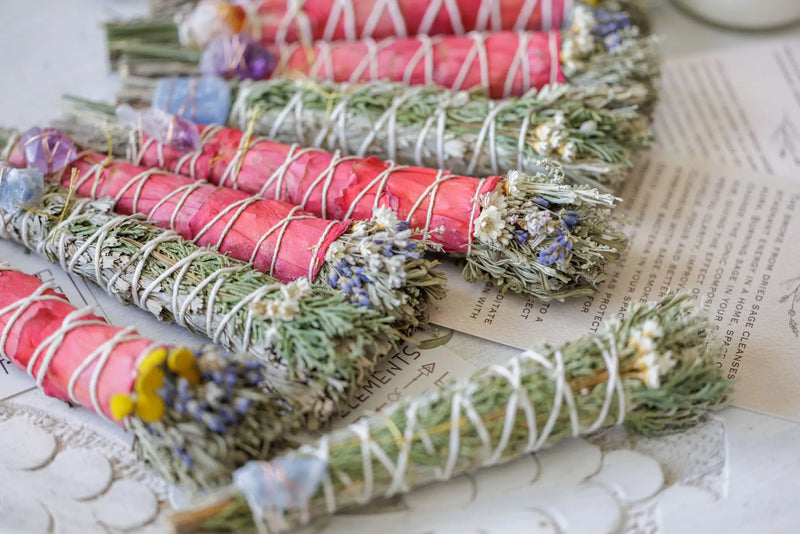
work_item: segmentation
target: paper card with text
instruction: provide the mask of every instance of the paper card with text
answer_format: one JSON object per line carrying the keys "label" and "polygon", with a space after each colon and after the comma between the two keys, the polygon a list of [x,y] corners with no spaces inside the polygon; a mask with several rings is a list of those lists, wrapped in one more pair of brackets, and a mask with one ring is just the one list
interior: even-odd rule
{"label": "paper card with text", "polygon": [[800,420],[800,337],[796,315],[800,310],[800,194],[800,184],[778,178],[655,153],[635,170],[621,196],[625,200],[619,211],[630,220],[625,232],[631,237],[629,249],[609,271],[595,296],[549,304],[535,303],[513,294],[502,295],[492,286],[466,283],[454,267],[449,268],[448,295],[437,307],[432,319],[436,324],[517,347],[528,348],[545,341],[559,343],[597,330],[603,320],[625,313],[633,302],[657,299],[670,289],[688,291],[707,310],[725,345],[725,354],[718,364],[729,378],[736,379],[734,401],[739,406]]}
{"label": "paper card with text", "polygon": [[422,349],[410,344],[404,346],[390,357],[376,366],[375,370],[361,389],[351,401],[336,426],[352,423],[369,411],[379,411],[387,405],[404,399],[408,397],[441,387],[451,380],[466,377],[473,373],[476,368],[445,345],[429,349]]}
{"label": "paper card with text", "polygon": [[664,63],[660,83],[660,100],[656,109],[653,127],[657,146],[665,150],[697,157],[703,157],[729,165],[800,179],[800,38],[783,38],[757,44],[667,59]]}

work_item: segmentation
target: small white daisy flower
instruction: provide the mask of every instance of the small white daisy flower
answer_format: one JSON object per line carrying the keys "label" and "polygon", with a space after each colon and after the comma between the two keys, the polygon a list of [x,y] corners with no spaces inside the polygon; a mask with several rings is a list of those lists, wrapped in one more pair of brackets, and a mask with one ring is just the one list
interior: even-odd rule
{"label": "small white daisy flower", "polygon": [[376,224],[381,228],[394,230],[397,226],[399,221],[395,212],[390,208],[386,206],[378,207],[373,210],[373,218]]}
{"label": "small white daisy flower", "polygon": [[502,212],[495,206],[490,206],[482,210],[476,221],[476,227],[475,236],[481,241],[487,243],[496,242],[501,235],[506,224],[502,216]]}

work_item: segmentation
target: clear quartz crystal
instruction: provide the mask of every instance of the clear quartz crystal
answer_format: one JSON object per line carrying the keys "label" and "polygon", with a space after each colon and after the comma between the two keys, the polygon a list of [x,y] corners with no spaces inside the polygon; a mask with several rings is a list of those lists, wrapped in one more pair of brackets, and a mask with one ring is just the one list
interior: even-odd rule
{"label": "clear quartz crystal", "polygon": [[295,457],[278,457],[269,462],[249,462],[235,471],[233,477],[235,485],[246,497],[250,506],[260,510],[289,510],[301,508],[318,490],[326,474],[327,468],[326,462],[315,456],[297,456]]}
{"label": "clear quartz crystal", "polygon": [[127,105],[121,105],[116,110],[116,116],[121,122],[141,131],[145,135],[162,144],[168,145],[178,150],[186,152],[198,150],[200,144],[200,135],[198,126],[194,123],[181,117],[166,112],[160,109],[150,108],[140,112]]}
{"label": "clear quartz crystal", "polygon": [[6,162],[0,162],[0,212],[10,215],[19,212],[27,206],[38,206],[43,190],[44,182],[43,174],[38,170],[33,168],[19,169],[12,167]]}
{"label": "clear quartz crystal", "polygon": [[152,99],[152,107],[161,110],[177,115],[198,124],[225,124],[227,119],[231,104],[231,88],[225,80],[215,77],[190,78],[184,77],[159,79]]}

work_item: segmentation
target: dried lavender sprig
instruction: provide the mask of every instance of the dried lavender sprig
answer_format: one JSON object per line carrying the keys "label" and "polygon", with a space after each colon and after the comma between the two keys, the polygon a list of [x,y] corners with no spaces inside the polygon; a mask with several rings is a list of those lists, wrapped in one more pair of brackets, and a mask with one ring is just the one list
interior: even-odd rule
{"label": "dried lavender sprig", "polygon": [[[370,309],[350,304],[343,293],[334,293],[328,286],[299,282],[283,286],[273,278],[251,268],[245,263],[193,245],[174,233],[143,222],[135,217],[114,215],[111,200],[71,199],[69,191],[53,187],[43,197],[40,206],[5,217],[0,228],[0,235],[20,243],[67,270],[97,283],[124,302],[133,304],[151,313],[161,320],[179,323],[192,331],[209,337],[226,349],[236,352],[245,352],[266,363],[267,387],[285,399],[289,408],[286,417],[289,426],[314,429],[329,419],[343,403],[355,393],[378,359],[386,354],[399,336],[388,324],[391,320]],[[280,318],[266,312],[273,307],[280,312]]]}
{"label": "dried lavender sprig", "polygon": [[274,392],[263,389],[269,374],[266,364],[252,359],[247,355],[226,356],[210,345],[194,353],[195,378],[170,369],[165,358],[152,362],[158,350],[143,360],[139,372],[140,379],[147,372],[149,381],[156,374],[163,378],[163,384],[154,392],[137,392],[139,396],[130,401],[131,405],[149,401],[155,393],[163,401],[164,411],[160,416],[143,419],[136,410],[124,417],[125,427],[137,436],[137,449],[154,470],[167,479],[189,489],[207,489],[230,483],[231,471],[255,458],[267,459],[286,445],[285,434],[293,429],[293,415],[289,404]]}
{"label": "dried lavender sprig", "polygon": [[496,190],[480,199],[482,209],[475,222],[475,238],[470,253],[464,256],[463,276],[470,282],[488,280],[504,291],[518,292],[545,302],[593,293],[604,278],[607,265],[617,260],[627,245],[627,236],[621,231],[611,209],[620,200],[587,186],[570,186],[563,184],[563,174],[560,167],[546,160],[541,160],[536,174],[526,174],[515,170],[509,171]]}
{"label": "dried lavender sprig", "polygon": [[408,223],[398,221],[396,216],[389,208],[378,208],[373,221],[357,221],[329,247],[316,280],[326,283],[333,289],[342,291],[355,304],[368,307],[393,318],[392,326],[405,336],[428,325],[433,301],[445,298],[446,275],[438,267],[439,261],[425,257],[426,253],[441,248],[429,241],[422,239],[408,228]]}
{"label": "dried lavender sprig", "polygon": [[[539,160],[530,174],[512,171],[500,181],[494,191],[480,199],[482,209],[474,221],[474,238],[467,253],[450,255],[463,260],[463,275],[469,281],[488,280],[503,290],[521,293],[540,300],[561,300],[568,297],[591,294],[603,277],[606,266],[617,259],[627,244],[627,238],[618,228],[617,220],[610,212],[619,199],[586,186],[570,186],[563,184],[563,172],[560,166],[547,160]],[[134,129],[109,118],[110,109],[103,108],[81,118],[75,117],[59,122],[82,144],[98,150],[107,145],[111,137],[113,152],[128,159],[139,152],[141,138]]]}
{"label": "dried lavender sprig", "polygon": [[[326,261],[320,262],[314,280],[326,283],[332,288],[344,291],[353,304],[372,308],[394,319],[393,326],[405,336],[428,325],[431,300],[444,298],[446,275],[437,266],[439,262],[425,257],[425,253],[439,248],[432,242],[413,235],[406,223],[402,223],[386,208],[376,211],[383,214],[372,221],[342,226],[348,230],[326,248]],[[30,150],[36,143],[44,151],[57,143],[72,146],[72,141],[57,130],[36,128],[23,135],[21,143],[27,143],[25,150]],[[285,246],[292,246],[289,238],[279,240],[271,263],[259,268],[270,273]],[[112,165],[111,159],[95,164],[93,168],[99,173],[108,165]],[[75,183],[78,191],[88,192],[80,187],[93,171],[89,171]],[[0,144],[6,136],[17,138],[8,132],[0,131]],[[284,280],[289,277],[286,272],[279,272],[278,276]],[[223,243],[227,229],[217,241]],[[104,130],[102,138],[113,138]],[[6,149],[0,152],[0,160],[7,153]],[[37,132],[33,140],[24,141],[31,138],[31,132]],[[164,215],[157,222],[164,223]],[[237,221],[237,214],[230,221]],[[132,176],[130,184],[137,180]],[[309,267],[308,276],[313,272]],[[212,221],[206,228],[213,226]],[[201,229],[198,234],[206,232]]]}
{"label": "dried lavender sprig", "polygon": [[660,301],[632,307],[624,319],[608,321],[597,335],[588,335],[558,347],[546,347],[540,352],[527,352],[504,365],[489,366],[469,378],[388,407],[383,412],[322,437],[318,441],[265,463],[252,462],[234,474],[235,486],[200,501],[197,509],[172,516],[176,532],[282,532],[341,509],[365,503],[374,498],[389,496],[481,467],[507,462],[523,454],[546,448],[565,438],[591,432],[605,426],[624,424],[628,429],[649,436],[679,431],[697,423],[708,410],[719,408],[726,401],[731,387],[714,364],[723,349],[707,317],[691,307],[689,296],[669,294]]}
{"label": "dried lavender sprig", "polygon": [[660,54],[658,46],[658,39],[653,36],[642,37],[639,27],[634,25],[628,12],[595,9],[585,6],[576,6],[570,31],[565,33],[562,44],[561,57],[563,72],[571,85],[626,84],[636,81],[645,84],[649,91],[651,102],[655,100],[656,92],[654,83],[660,72]]}
{"label": "dried lavender sprig", "polygon": [[[494,101],[477,91],[456,91],[436,86],[412,86],[386,81],[344,84],[303,78],[231,83],[235,96],[228,124],[280,142],[298,144],[361,157],[374,156],[403,164],[449,169],[458,174],[481,176],[501,174],[512,168],[529,173],[543,156],[562,164],[568,183],[589,185],[604,190],[618,190],[631,169],[631,164],[638,152],[648,147],[651,139],[646,116],[650,110],[649,89],[644,84],[573,86],[565,84],[551,85],[520,97]],[[126,76],[118,100],[136,106],[149,106],[158,80]],[[74,99],[67,109],[70,120],[64,128],[80,131],[81,123],[91,119],[93,103]]]}

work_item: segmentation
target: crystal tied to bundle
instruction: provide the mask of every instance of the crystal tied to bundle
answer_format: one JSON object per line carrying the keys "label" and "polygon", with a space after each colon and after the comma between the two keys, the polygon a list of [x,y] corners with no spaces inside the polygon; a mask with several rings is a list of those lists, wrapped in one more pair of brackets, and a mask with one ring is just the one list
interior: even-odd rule
{"label": "crystal tied to bundle", "polygon": [[185,151],[197,150],[200,145],[200,133],[196,124],[181,117],[156,108],[149,108],[140,112],[127,105],[121,105],[116,110],[116,116],[120,122],[134,128],[138,128],[143,134],[178,150]]}
{"label": "crystal tied to bundle", "polygon": [[14,214],[28,207],[34,208],[38,205],[44,190],[44,175],[50,175],[70,164],[78,158],[78,153],[71,139],[58,129],[33,127],[21,136],[9,136],[7,149],[16,144],[21,147],[26,164],[25,168],[17,168],[4,161],[0,161],[0,210],[8,215]]}
{"label": "crystal tied to bundle", "polygon": [[28,167],[37,169],[44,174],[51,174],[64,167],[78,158],[78,153],[71,139],[59,130],[48,128],[43,129],[38,127],[33,127],[20,137],[19,142],[23,149]]}
{"label": "crystal tied to bundle", "polygon": [[19,169],[11,166],[6,162],[0,160],[0,211],[10,215],[19,212],[27,206],[34,206],[38,205],[43,192],[44,180],[42,173],[37,169],[33,168]]}
{"label": "crystal tied to bundle", "polygon": [[274,53],[264,47],[259,45],[246,36],[239,34],[231,36],[221,35],[213,39],[205,49],[200,61],[200,71],[205,76],[219,76],[227,79],[252,80],[266,79],[270,76],[277,65],[277,59]]}

